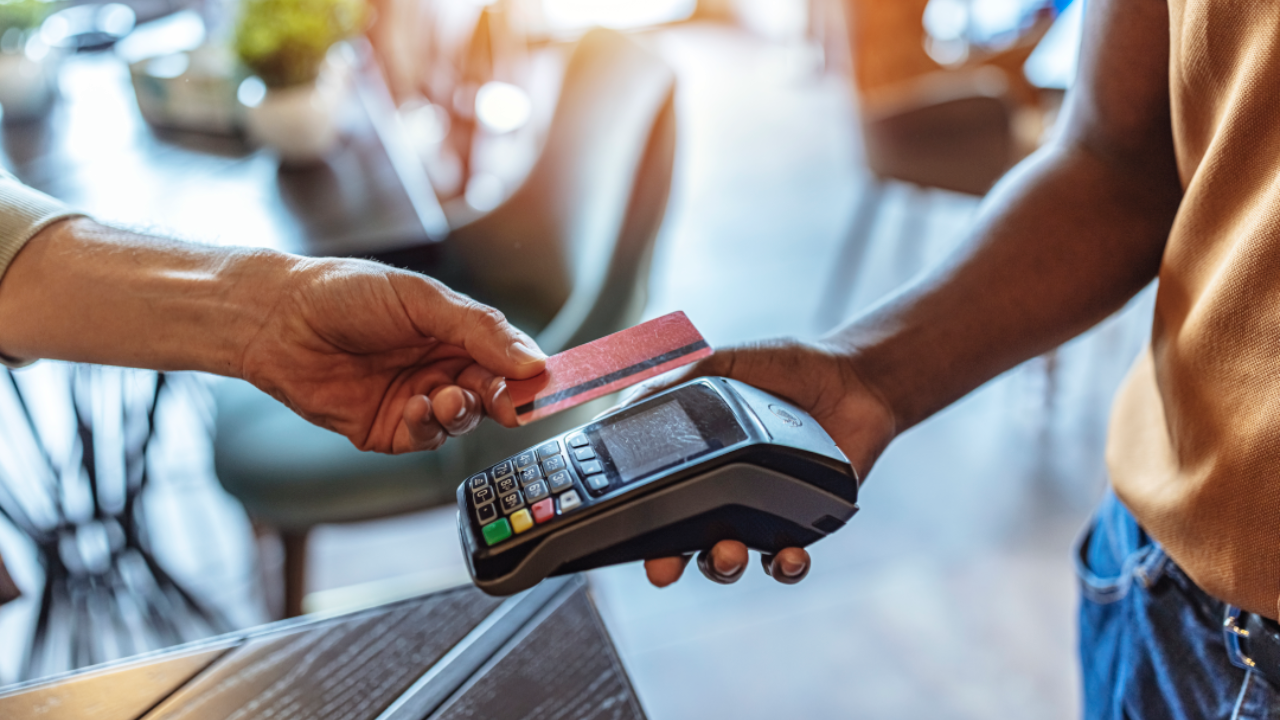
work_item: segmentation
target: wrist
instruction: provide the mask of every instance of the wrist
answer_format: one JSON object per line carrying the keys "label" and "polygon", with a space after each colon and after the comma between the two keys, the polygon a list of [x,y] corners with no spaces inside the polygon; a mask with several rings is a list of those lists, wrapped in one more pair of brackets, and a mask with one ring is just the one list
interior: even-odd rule
{"label": "wrist", "polygon": [[214,274],[218,290],[209,307],[216,315],[208,317],[207,325],[217,331],[210,334],[211,345],[200,349],[189,361],[195,369],[220,375],[244,378],[244,358],[247,347],[263,332],[271,316],[290,295],[299,280],[300,270],[308,264],[307,259],[270,250],[236,248],[227,251],[217,264]]}
{"label": "wrist", "polygon": [[877,404],[888,428],[887,436],[890,440],[922,419],[914,416],[907,397],[897,391],[902,381],[896,376],[911,369],[904,364],[885,363],[883,359],[887,347],[892,347],[892,339],[884,333],[852,324],[822,341],[837,357],[841,372],[846,378],[846,383],[857,387],[862,393],[851,393],[846,396],[869,398]]}

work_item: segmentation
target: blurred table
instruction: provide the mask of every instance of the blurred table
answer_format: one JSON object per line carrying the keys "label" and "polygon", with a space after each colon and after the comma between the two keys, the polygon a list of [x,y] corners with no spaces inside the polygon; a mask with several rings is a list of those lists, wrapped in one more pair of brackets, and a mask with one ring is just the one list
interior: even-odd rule
{"label": "blurred table", "polygon": [[137,107],[126,63],[110,52],[69,56],[60,73],[61,98],[45,120],[27,124],[5,124],[0,134],[7,164],[22,181],[107,221],[204,242],[258,246],[311,255],[373,255],[429,245],[447,234],[447,224],[415,153],[399,145],[394,110],[380,77],[358,68],[354,75],[355,91],[346,109],[347,140],[326,162],[304,168],[282,167],[271,154],[254,150],[239,138],[158,131],[147,126]]}
{"label": "blurred table", "polygon": [[503,720],[521,718],[644,719],[644,713],[580,577],[550,579],[532,590],[504,601],[489,597],[468,586],[332,618],[280,622],[240,634],[235,634],[0,692],[0,717],[114,720],[217,720],[234,717],[322,720],[406,720],[472,718]]}

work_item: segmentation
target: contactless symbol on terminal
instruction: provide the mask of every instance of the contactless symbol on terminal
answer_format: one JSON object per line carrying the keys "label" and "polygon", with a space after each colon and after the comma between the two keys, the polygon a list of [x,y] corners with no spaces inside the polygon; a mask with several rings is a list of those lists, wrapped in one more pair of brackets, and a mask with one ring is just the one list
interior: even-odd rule
{"label": "contactless symbol on terminal", "polygon": [[787,425],[791,427],[799,427],[803,424],[799,418],[785,409],[775,404],[769,404],[767,408]]}

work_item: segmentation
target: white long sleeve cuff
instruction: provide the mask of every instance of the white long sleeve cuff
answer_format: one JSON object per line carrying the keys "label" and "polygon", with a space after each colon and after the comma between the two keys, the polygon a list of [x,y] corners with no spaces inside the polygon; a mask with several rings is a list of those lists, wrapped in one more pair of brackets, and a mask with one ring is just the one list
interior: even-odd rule
{"label": "white long sleeve cuff", "polygon": [[[27,242],[42,229],[51,223],[61,219],[83,215],[57,200],[22,184],[6,172],[0,169],[0,282],[2,282],[10,264]],[[30,363],[0,355],[0,362],[10,367],[17,367]]]}

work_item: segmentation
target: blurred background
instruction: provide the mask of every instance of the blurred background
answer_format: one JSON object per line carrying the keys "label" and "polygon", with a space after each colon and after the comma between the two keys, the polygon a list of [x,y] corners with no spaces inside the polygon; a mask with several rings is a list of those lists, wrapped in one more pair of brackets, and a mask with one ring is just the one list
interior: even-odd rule
{"label": "blurred background", "polygon": [[[259,246],[307,254],[370,257],[428,273],[501,308],[551,353],[674,310],[684,310],[715,347],[784,334],[815,339],[902,286],[964,242],[982,196],[1008,168],[1048,139],[1075,70],[1082,0],[146,0],[106,4],[0,0],[0,149],[17,177],[104,220],[199,242]],[[1069,718],[1079,714],[1071,544],[1105,485],[1102,450],[1111,395],[1148,333],[1151,300],[1147,292],[1090,333],[995,380],[894,443],[868,479],[855,521],[812,549],[815,569],[803,584],[781,587],[753,568],[735,587],[716,586],[692,572],[674,588],[652,589],[634,564],[587,573],[592,592],[649,717]],[[241,383],[187,374],[170,375],[44,362],[0,377],[0,557],[22,597],[0,607],[0,684],[32,679],[299,613],[353,609],[468,582],[456,537],[453,489],[471,471],[593,416],[601,402],[513,432],[487,426],[436,453],[394,458],[362,455]]]}

